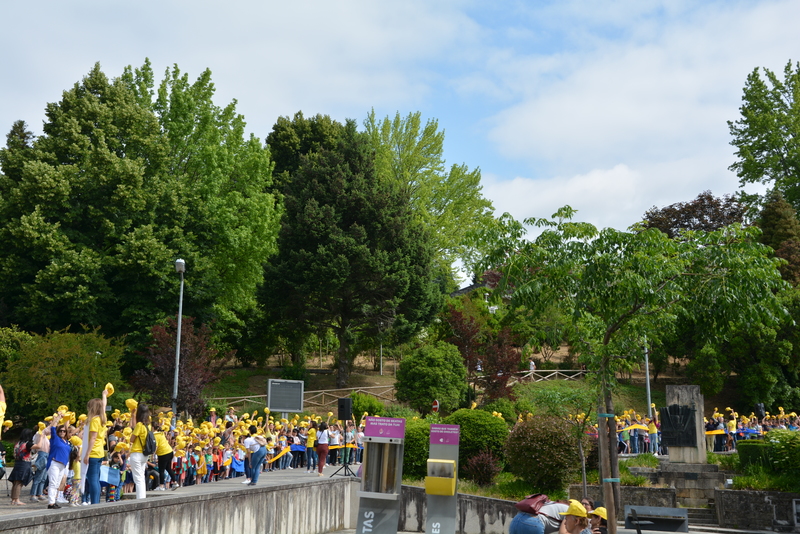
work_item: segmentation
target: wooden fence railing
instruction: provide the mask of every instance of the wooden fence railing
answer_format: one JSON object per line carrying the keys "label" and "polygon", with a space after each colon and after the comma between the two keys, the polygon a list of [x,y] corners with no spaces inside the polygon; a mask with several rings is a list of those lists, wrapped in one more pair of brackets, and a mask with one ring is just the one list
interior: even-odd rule
{"label": "wooden fence railing", "polygon": [[[318,413],[336,410],[338,398],[349,397],[352,392],[362,393],[371,395],[382,401],[391,403],[396,401],[394,385],[382,386],[360,387],[309,391],[304,391],[304,406],[306,411]],[[564,380],[573,381],[580,380],[586,377],[588,370],[543,370],[519,372],[512,377],[511,382],[538,382],[548,380]],[[255,408],[262,412],[267,402],[267,395],[250,395],[246,396],[226,397],[210,397],[205,401],[217,406],[233,406],[240,411],[248,411]],[[487,380],[489,376],[479,376],[472,380]]]}
{"label": "wooden fence railing", "polygon": [[[378,386],[309,391],[304,391],[304,407],[306,411],[318,412],[336,411],[338,398],[349,397],[352,392],[368,394],[374,396],[384,402],[395,402],[394,385]],[[247,396],[225,397],[210,397],[205,399],[208,403],[218,406],[233,406],[239,411],[248,411],[254,408],[262,412],[267,403],[267,395],[249,395]]]}
{"label": "wooden fence railing", "polygon": [[[547,370],[527,371],[515,373],[510,380],[511,383],[520,382],[536,382],[548,380],[561,380],[574,381],[582,379],[588,374],[588,371],[579,369],[577,370]],[[491,379],[489,375],[475,377],[470,380],[474,381],[485,381]]]}

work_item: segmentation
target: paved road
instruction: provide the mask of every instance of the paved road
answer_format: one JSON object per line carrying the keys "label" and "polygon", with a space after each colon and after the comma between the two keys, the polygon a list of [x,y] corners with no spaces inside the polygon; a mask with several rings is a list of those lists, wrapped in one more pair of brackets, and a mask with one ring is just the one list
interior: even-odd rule
{"label": "paved road", "polygon": [[[47,502],[34,503],[30,501],[30,484],[22,489],[20,499],[27,504],[23,506],[11,506],[9,492],[12,485],[4,479],[0,484],[0,494],[5,493],[0,500],[0,517],[6,518],[48,514],[58,512],[58,510],[47,510]],[[152,491],[147,493],[147,499],[156,499],[165,495],[195,495],[212,493],[237,489],[244,489],[248,488],[240,483],[245,479],[241,477],[236,479],[231,479],[186,487],[173,491]],[[313,481],[320,480],[317,474],[307,474],[304,469],[287,470],[261,473],[258,484],[260,486],[278,486],[288,484],[296,484],[304,480]],[[324,470],[325,477],[329,477],[339,469],[327,465]],[[102,501],[96,506],[105,507],[124,505],[126,498],[120,503],[106,503]],[[61,505],[63,510],[70,510],[70,505]]]}

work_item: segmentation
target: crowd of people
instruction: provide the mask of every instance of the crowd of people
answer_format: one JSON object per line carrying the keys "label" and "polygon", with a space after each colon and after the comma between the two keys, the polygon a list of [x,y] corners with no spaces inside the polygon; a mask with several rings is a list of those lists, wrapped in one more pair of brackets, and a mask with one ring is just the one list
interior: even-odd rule
{"label": "crowd of people", "polygon": [[[148,490],[160,491],[240,477],[243,484],[256,485],[262,472],[297,469],[322,476],[324,465],[360,464],[362,460],[365,413],[358,425],[354,420],[336,421],[330,411],[327,417],[293,415],[292,419],[272,417],[268,411],[237,414],[235,408],[228,408],[226,415],[218,415],[213,407],[208,418],[200,422],[176,419],[171,411],[152,413],[147,405],[130,398],[124,402],[128,411],[106,411],[107,398],[114,393],[113,385],[107,384],[100,397],[88,401],[85,414],[78,415],[66,406],[60,406],[34,429],[23,429],[14,448],[14,467],[7,479],[12,483],[11,504],[20,506],[27,504],[21,497],[22,488],[31,484],[29,500],[35,502],[47,500],[48,508],[55,509],[64,504],[79,506],[119,500],[124,493],[135,493],[137,499],[145,498]],[[715,409],[712,417],[705,420],[707,444],[712,451],[734,450],[738,440],[762,437],[763,433],[775,429],[800,430],[800,420],[795,412],[786,414],[781,407],[778,415],[742,416],[727,407],[725,416]],[[615,418],[620,453],[641,453],[668,454],[661,440],[661,426],[655,409],[653,418],[640,416],[632,409]],[[0,428],[8,429],[12,422],[5,419],[6,404],[4,391],[0,385]],[[586,414],[578,414],[574,419],[585,422]],[[588,433],[596,432],[596,427],[588,425]]]}
{"label": "crowd of people", "polygon": [[[85,414],[78,415],[66,406],[61,406],[34,429],[23,429],[14,448],[14,467],[7,479],[12,483],[11,504],[19,506],[27,504],[21,496],[22,488],[32,483],[29,500],[37,503],[46,499],[51,510],[65,505],[78,506],[118,501],[124,493],[135,493],[137,499],[145,499],[147,490],[164,491],[238,477],[247,485],[256,486],[262,472],[297,469],[323,476],[324,465],[359,464],[362,460],[363,424],[356,425],[355,420],[337,421],[329,411],[328,418],[294,415],[291,420],[271,416],[267,407],[261,416],[257,410],[239,415],[231,407],[223,417],[213,408],[207,420],[196,422],[189,418],[185,421],[175,419],[172,412],[152,413],[146,404],[129,399],[125,402],[127,411],[106,412],[107,397],[115,392],[112,384],[107,384],[100,397],[88,401]],[[5,420],[5,396],[0,386],[0,425],[7,429],[11,422]]]}

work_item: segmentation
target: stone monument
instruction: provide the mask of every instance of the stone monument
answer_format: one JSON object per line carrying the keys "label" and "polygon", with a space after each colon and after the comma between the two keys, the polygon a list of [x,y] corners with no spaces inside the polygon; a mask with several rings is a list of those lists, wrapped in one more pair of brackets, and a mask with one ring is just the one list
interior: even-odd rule
{"label": "stone monument", "polygon": [[707,464],[707,456],[705,444],[705,428],[703,422],[704,399],[697,385],[674,386],[668,385],[666,389],[667,406],[659,411],[662,434],[662,442],[668,449],[669,460],[661,462],[657,476],[658,482],[665,483],[675,488],[677,500],[681,505],[690,507],[707,506],[713,502],[715,489],[721,488],[724,482],[724,474],[719,472],[719,465]]}
{"label": "stone monument", "polygon": [[660,418],[662,434],[662,443],[668,447],[670,463],[706,464],[705,431],[702,419],[703,415],[704,401],[699,385],[684,385],[680,386],[668,385],[666,389],[666,396],[667,406],[660,410]]}

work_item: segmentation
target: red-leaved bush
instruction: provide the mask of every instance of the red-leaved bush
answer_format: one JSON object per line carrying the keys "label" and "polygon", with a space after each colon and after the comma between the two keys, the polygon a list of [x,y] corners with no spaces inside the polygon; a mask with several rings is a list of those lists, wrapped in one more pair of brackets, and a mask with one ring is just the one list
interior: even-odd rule
{"label": "red-leaved bush", "polygon": [[[178,411],[186,411],[193,416],[202,416],[205,406],[202,393],[206,386],[218,380],[221,368],[225,360],[233,354],[227,354],[221,357],[211,341],[211,330],[206,323],[195,329],[193,317],[182,317],[180,364],[177,403]],[[136,371],[131,381],[139,392],[145,392],[150,395],[150,403],[158,405],[171,406],[174,383],[175,363],[175,346],[177,330],[177,318],[169,318],[166,325],[156,325],[151,328],[152,342],[144,355],[150,364],[147,368]]]}
{"label": "red-leaved bush", "polygon": [[491,485],[502,470],[500,460],[487,449],[469,459],[464,469],[465,477],[473,481],[480,486],[484,487]]}

